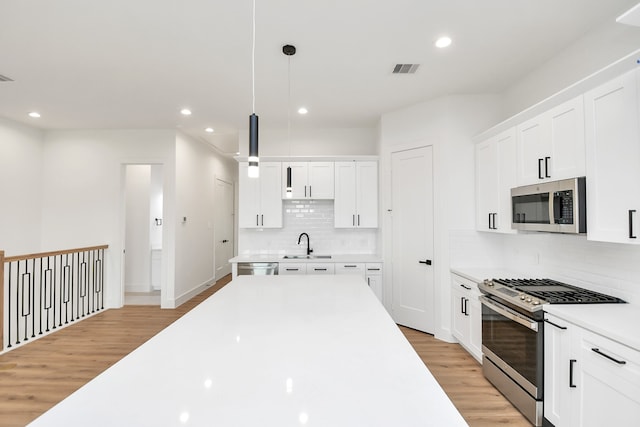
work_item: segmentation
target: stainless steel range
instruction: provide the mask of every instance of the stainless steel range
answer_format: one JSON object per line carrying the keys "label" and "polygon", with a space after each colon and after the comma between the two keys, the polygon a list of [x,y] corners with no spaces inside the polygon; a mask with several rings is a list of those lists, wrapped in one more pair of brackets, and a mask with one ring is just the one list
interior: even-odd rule
{"label": "stainless steel range", "polygon": [[494,279],[485,281],[477,286],[483,294],[480,298],[482,305],[482,327],[483,373],[525,416],[535,426],[543,426],[544,330],[544,304],[625,303],[621,299],[588,290],[549,279]]}

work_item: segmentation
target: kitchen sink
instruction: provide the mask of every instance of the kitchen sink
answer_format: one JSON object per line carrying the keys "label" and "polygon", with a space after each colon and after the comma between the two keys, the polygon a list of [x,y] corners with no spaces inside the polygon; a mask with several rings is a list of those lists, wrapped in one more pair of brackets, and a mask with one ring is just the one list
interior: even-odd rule
{"label": "kitchen sink", "polygon": [[331,259],[331,255],[286,255],[282,257],[284,258],[282,259]]}

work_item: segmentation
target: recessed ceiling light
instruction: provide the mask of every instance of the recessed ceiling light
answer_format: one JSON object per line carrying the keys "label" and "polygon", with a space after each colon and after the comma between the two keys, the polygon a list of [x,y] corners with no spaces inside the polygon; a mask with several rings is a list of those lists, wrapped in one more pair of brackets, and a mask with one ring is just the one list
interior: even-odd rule
{"label": "recessed ceiling light", "polygon": [[441,36],[443,37],[438,38],[435,43],[435,46],[439,48],[444,48],[450,46],[452,42],[452,39],[446,36]]}
{"label": "recessed ceiling light", "polygon": [[184,108],[182,109],[181,109],[180,113],[183,115],[188,116],[192,114],[191,110],[187,109],[188,108]]}
{"label": "recessed ceiling light", "polygon": [[208,128],[205,128],[205,132],[209,133],[213,133],[214,131],[214,129],[210,127],[206,127]]}
{"label": "recessed ceiling light", "polygon": [[35,118],[39,118],[41,117],[40,113],[33,111],[35,112],[32,112],[28,113],[29,117]]}
{"label": "recessed ceiling light", "polygon": [[308,113],[308,112],[307,108],[303,107],[301,107],[298,109],[298,113],[302,115],[304,115]]}

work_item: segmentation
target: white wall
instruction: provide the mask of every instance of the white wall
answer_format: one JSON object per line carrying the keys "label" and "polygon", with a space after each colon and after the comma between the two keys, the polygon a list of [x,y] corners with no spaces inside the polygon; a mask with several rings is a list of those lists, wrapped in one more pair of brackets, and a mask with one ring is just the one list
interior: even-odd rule
{"label": "white wall", "polygon": [[[386,212],[391,206],[391,152],[431,144],[434,148],[434,228],[435,310],[436,326],[435,335],[442,339],[451,340],[450,325],[449,229],[471,229],[475,227],[474,168],[474,146],[470,138],[497,121],[501,110],[500,97],[496,95],[470,95],[466,96],[449,96],[383,115],[380,123],[381,173],[381,208],[383,215],[383,234],[384,258],[387,266],[391,266],[391,221]],[[392,295],[392,283],[391,268],[385,268],[385,295]],[[385,300],[386,307],[391,310],[391,300]]]}
{"label": "white wall", "polygon": [[612,21],[594,29],[545,63],[536,68],[505,92],[504,119],[513,115],[602,69],[610,64],[640,48],[640,28],[616,23]]}
{"label": "white wall", "polygon": [[[42,233],[42,250],[55,250],[105,244],[109,245],[106,276],[107,291],[105,304],[109,307],[120,307],[122,303],[122,256],[124,245],[124,164],[162,164],[164,173],[165,247],[173,248],[175,183],[174,160],[175,130],[67,130],[46,132],[43,154]],[[163,286],[169,289],[173,288],[173,257],[163,252],[163,267],[168,271],[163,271]]]}
{"label": "white wall", "polygon": [[0,118],[0,250],[4,250],[6,256],[21,255],[40,251],[40,244],[42,192],[42,160],[43,132],[11,121]]}
{"label": "white wall", "polygon": [[[322,129],[300,130],[291,130],[291,138],[289,138],[287,130],[259,129],[259,156],[329,156],[352,155],[378,155],[377,148],[378,135],[375,128]],[[248,130],[239,132],[239,146],[240,156],[248,157]]]}
{"label": "white wall", "polygon": [[213,148],[182,133],[178,133],[175,142],[176,164],[176,200],[175,207],[177,216],[175,242],[175,288],[170,305],[177,306],[202,290],[204,286],[215,281],[214,235],[215,213],[215,177],[231,182],[237,181],[237,162],[217,154]]}

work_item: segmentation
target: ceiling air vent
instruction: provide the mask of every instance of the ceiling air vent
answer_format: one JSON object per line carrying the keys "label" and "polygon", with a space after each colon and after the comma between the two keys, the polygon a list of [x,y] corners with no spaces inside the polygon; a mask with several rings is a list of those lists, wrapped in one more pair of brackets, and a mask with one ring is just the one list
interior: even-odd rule
{"label": "ceiling air vent", "polygon": [[0,74],[0,82],[9,82],[14,80],[10,78]]}
{"label": "ceiling air vent", "polygon": [[411,74],[415,73],[420,65],[421,64],[396,64],[393,71],[393,74]]}

